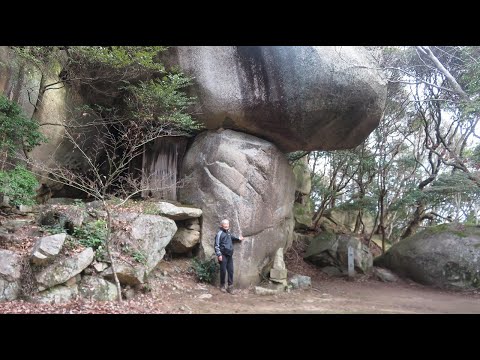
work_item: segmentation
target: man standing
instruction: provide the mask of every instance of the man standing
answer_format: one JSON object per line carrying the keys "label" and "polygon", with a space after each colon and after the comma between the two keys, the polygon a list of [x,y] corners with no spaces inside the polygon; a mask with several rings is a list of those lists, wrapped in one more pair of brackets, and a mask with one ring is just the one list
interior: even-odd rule
{"label": "man standing", "polygon": [[[232,240],[240,241],[244,239],[243,236],[237,237],[230,233],[229,226],[229,220],[224,219],[221,222],[220,230],[218,232],[215,238],[215,243],[214,247],[216,255],[220,264],[220,289],[223,293],[226,291],[233,295],[233,275],[234,271],[233,264],[233,245]],[[225,276],[227,271],[228,273],[228,286],[225,290]]]}

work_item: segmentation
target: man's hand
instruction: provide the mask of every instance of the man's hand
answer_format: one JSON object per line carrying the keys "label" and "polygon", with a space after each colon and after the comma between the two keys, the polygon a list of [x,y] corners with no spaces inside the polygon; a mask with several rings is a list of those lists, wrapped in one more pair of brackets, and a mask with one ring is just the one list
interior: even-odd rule
{"label": "man's hand", "polygon": [[219,257],[218,255],[218,261],[221,262],[222,262],[223,259],[221,254]]}
{"label": "man's hand", "polygon": [[240,235],[239,240],[244,240],[244,238],[245,237],[241,236]]}

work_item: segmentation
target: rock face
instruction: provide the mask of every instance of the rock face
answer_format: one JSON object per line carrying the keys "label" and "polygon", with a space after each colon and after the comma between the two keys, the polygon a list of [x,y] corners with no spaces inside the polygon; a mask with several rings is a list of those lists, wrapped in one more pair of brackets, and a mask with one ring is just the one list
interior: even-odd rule
{"label": "rock face", "polygon": [[31,258],[31,262],[37,265],[42,265],[46,264],[55,258],[59,253],[63,245],[67,234],[63,233],[53,235],[44,237],[38,240],[32,250]]}
{"label": "rock face", "polygon": [[43,269],[42,271],[35,275],[37,281],[39,285],[39,290],[41,291],[63,283],[83,271],[86,267],[92,263],[94,256],[94,251],[90,248],[86,248],[84,251],[71,257],[57,261]]}
{"label": "rock face", "polygon": [[42,78],[41,72],[33,65],[27,64],[19,58],[10,50],[4,46],[0,46],[0,93],[2,93],[8,98],[18,103],[24,111],[24,113],[28,118],[32,117],[39,94],[40,83]]}
{"label": "rock face", "polygon": [[113,215],[113,220],[118,223],[128,225],[128,230],[119,229],[112,234],[114,242],[122,242],[129,245],[130,248],[139,252],[145,259],[144,267],[147,274],[156,267],[159,262],[163,257],[165,253],[165,248],[169,243],[177,230],[177,226],[173,220],[157,215],[148,215],[130,212],[121,212]]}
{"label": "rock face", "polygon": [[313,208],[313,204],[309,196],[311,189],[311,180],[307,157],[305,156],[296,162],[293,169],[296,181],[294,210],[295,225],[295,229],[304,229],[312,226]]}
{"label": "rock face", "polygon": [[200,209],[189,207],[185,207],[177,206],[167,202],[159,202],[155,204],[158,214],[169,218],[175,220],[185,220],[191,218],[199,218],[202,214],[202,210]]}
{"label": "rock face", "polygon": [[79,286],[79,292],[81,296],[87,299],[99,301],[112,301],[116,300],[118,293],[116,286],[112,283],[105,280],[101,278],[89,276],[85,276],[82,280]]}
{"label": "rock face", "polygon": [[386,82],[376,70],[377,66],[364,47],[334,46],[181,46],[172,49],[170,61],[172,65],[178,65],[187,74],[195,77],[194,95],[198,98],[197,116],[209,129],[228,128],[241,131],[267,139],[284,151],[307,150],[326,150],[351,148],[361,143],[378,124],[386,100]]}
{"label": "rock face", "polygon": [[193,249],[195,245],[199,244],[200,236],[200,232],[195,230],[191,230],[183,228],[179,228],[172,239],[169,245],[170,250],[175,253],[187,253]]}
{"label": "rock face", "polygon": [[467,289],[480,287],[480,227],[452,224],[448,225],[440,225],[420,232],[395,244],[382,256],[375,259],[375,265],[385,267],[400,275],[406,276],[420,283],[437,287],[451,289]]}
{"label": "rock face", "polygon": [[32,297],[31,301],[39,303],[56,304],[65,303],[70,301],[74,299],[78,294],[78,287],[75,283],[75,285],[69,286],[61,285],[53,287],[39,293]]}
{"label": "rock face", "polygon": [[298,289],[307,288],[311,287],[311,278],[307,276],[299,275],[295,275],[289,280],[289,284],[294,288],[292,289]]}
{"label": "rock face", "polygon": [[[146,281],[147,274],[143,265],[138,265],[132,266],[129,262],[128,264],[122,261],[117,260],[115,267],[117,275],[119,282],[123,285],[127,285],[134,286],[142,284]],[[111,267],[102,272],[102,276],[109,280],[114,281],[113,271]]]}
{"label": "rock face", "polygon": [[180,201],[194,205],[203,210],[201,249],[207,258],[214,254],[214,237],[219,227],[220,221],[225,218],[230,220],[230,229],[238,236],[240,232],[245,238],[242,243],[234,242],[235,253],[233,257],[235,269],[234,282],[236,286],[244,287],[260,282],[260,272],[271,270],[265,267],[273,262],[274,253],[281,247],[288,248],[291,244],[293,237],[293,222],[292,207],[294,199],[295,183],[293,172],[284,155],[273,144],[249,135],[230,130],[219,132],[207,131],[197,137],[188,151],[183,164],[183,174],[192,177],[192,182],[179,190]]}
{"label": "rock face", "polygon": [[20,289],[21,265],[21,256],[11,251],[7,250],[0,249],[0,302],[4,301],[8,301],[16,299],[19,293]]}
{"label": "rock face", "polygon": [[[196,80],[192,92],[198,99],[197,117],[210,129],[227,128],[238,130],[270,140],[284,151],[305,150],[329,150],[355,147],[377,126],[382,113],[386,96],[386,82],[377,70],[378,66],[364,47],[339,46],[174,46],[164,60],[168,64],[177,66]],[[49,64],[49,69],[43,77],[33,66],[22,65],[8,48],[0,46],[0,90],[10,98],[19,102],[26,111],[27,116],[32,116],[36,105],[34,117],[42,123],[61,123],[69,116],[68,109],[91,101],[86,94],[81,95],[69,87],[52,87],[42,95],[42,101],[37,103],[39,88],[57,81],[65,59]],[[63,138],[64,130],[62,126],[46,125],[41,128],[51,140],[38,148],[31,154],[37,159],[50,163],[52,153],[56,160],[73,167],[83,167],[82,159],[71,152],[71,148],[56,150]]]}
{"label": "rock face", "polygon": [[283,248],[279,248],[275,254],[272,268],[270,271],[270,277],[271,281],[282,284],[287,285],[287,270],[285,265],[283,252]]}
{"label": "rock face", "polygon": [[312,239],[304,257],[307,260],[321,267],[335,267],[341,270],[346,270],[348,266],[348,259],[347,250],[350,245],[354,250],[354,264],[355,270],[361,273],[367,273],[371,271],[373,266],[373,258],[368,248],[357,239],[347,235],[340,235],[324,232]]}

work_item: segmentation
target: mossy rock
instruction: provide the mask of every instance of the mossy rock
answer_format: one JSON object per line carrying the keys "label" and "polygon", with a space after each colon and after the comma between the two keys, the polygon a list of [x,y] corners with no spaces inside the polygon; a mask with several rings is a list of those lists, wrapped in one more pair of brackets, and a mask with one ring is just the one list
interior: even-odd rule
{"label": "mossy rock", "polygon": [[374,264],[386,267],[399,274],[410,278],[420,283],[446,289],[467,289],[478,288],[480,284],[480,227],[455,223],[450,223],[428,228],[395,244],[382,256],[375,259]]}

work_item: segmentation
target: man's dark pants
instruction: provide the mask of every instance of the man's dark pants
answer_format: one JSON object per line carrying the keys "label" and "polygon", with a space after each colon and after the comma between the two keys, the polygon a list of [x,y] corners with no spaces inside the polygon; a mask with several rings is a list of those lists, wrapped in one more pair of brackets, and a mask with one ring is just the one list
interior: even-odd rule
{"label": "man's dark pants", "polygon": [[228,286],[232,286],[233,284],[233,260],[232,256],[222,254],[222,260],[220,263],[220,286],[223,287],[225,286],[225,279],[226,271],[228,271]]}

